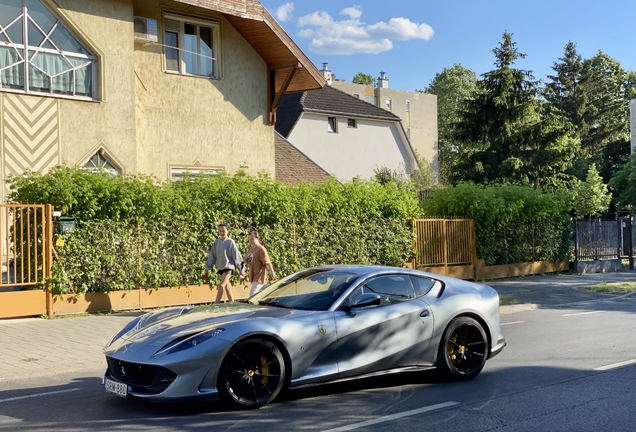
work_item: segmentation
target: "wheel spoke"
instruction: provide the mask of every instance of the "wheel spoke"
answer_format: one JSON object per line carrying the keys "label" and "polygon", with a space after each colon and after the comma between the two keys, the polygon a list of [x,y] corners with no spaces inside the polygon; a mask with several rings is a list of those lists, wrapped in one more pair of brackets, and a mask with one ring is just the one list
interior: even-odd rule
{"label": "wheel spoke", "polygon": [[251,384],[254,396],[255,403],[258,403],[259,401],[258,396],[256,392],[256,388],[253,378],[251,381]]}
{"label": "wheel spoke", "polygon": [[263,383],[261,378],[259,376],[259,380],[263,388],[271,395],[272,393],[267,386]]}
{"label": "wheel spoke", "polygon": [[244,375],[247,373],[244,371],[242,371],[234,369],[226,368],[226,370],[233,372],[238,373],[242,375]]}
{"label": "wheel spoke", "polygon": [[269,374],[258,374],[258,376],[263,377],[278,377],[281,375]]}
{"label": "wheel spoke", "polygon": [[245,361],[243,361],[234,351],[233,356],[240,361],[243,365],[247,365]]}
{"label": "wheel spoke", "polygon": [[268,366],[273,364],[278,363],[278,359],[277,361],[276,359],[272,361],[264,364],[261,366]]}

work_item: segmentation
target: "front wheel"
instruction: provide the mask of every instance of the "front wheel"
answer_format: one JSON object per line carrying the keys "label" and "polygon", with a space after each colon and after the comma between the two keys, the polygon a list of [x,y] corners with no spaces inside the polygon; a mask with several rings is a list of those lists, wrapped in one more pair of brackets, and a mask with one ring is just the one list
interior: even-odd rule
{"label": "front wheel", "polygon": [[271,341],[260,339],[250,339],[238,343],[230,349],[223,361],[219,373],[218,384],[219,396],[222,401],[235,408],[252,409],[259,408],[273,401],[280,392],[285,382],[285,365],[283,357],[279,349]]}
{"label": "front wheel", "polygon": [[451,321],[444,333],[442,338],[438,355],[438,365],[442,370],[446,376],[452,379],[466,381],[473,379],[480,373],[484,366],[488,356],[488,338],[483,328],[479,322],[472,318],[468,317],[458,317]]}

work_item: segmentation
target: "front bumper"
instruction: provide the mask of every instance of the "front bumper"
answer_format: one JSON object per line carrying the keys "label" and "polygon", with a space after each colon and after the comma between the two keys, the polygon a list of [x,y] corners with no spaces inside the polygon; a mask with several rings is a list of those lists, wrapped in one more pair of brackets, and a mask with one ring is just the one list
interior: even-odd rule
{"label": "front bumper", "polygon": [[507,344],[507,343],[504,336],[501,331],[500,331],[498,335],[498,339],[496,344],[495,345],[491,350],[491,352],[488,358],[492,358],[500,353],[504,348]]}

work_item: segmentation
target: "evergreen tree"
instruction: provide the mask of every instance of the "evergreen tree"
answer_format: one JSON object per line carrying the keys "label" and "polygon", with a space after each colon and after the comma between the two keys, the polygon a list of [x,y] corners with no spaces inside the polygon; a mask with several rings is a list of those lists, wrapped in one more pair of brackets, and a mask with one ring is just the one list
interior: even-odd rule
{"label": "evergreen tree", "polygon": [[352,82],[356,84],[363,84],[371,86],[375,86],[376,79],[372,77],[374,76],[367,74],[362,73],[364,72],[359,72],[353,77]]}
{"label": "evergreen tree", "polygon": [[531,72],[512,67],[516,60],[525,58],[525,54],[519,52],[509,33],[504,33],[502,42],[493,51],[495,55],[495,69],[484,74],[477,83],[475,92],[461,104],[460,120],[454,132],[459,154],[457,168],[453,173],[453,181],[471,180],[478,183],[499,182],[518,182],[541,186],[559,186],[568,181],[568,175],[563,173],[570,166],[577,147],[576,141],[571,139],[569,124],[561,118],[546,116],[545,105],[539,99],[539,84]]}

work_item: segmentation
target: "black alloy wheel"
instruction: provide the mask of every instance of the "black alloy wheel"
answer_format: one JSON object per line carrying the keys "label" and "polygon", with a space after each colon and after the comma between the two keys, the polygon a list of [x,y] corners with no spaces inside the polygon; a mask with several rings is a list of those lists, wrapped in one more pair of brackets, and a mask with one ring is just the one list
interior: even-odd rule
{"label": "black alloy wheel", "polygon": [[219,396],[222,401],[234,408],[252,409],[259,408],[273,401],[280,392],[285,382],[285,365],[283,357],[279,349],[271,341],[260,339],[250,339],[238,343],[227,353],[219,372],[218,384]]}
{"label": "black alloy wheel", "polygon": [[476,377],[482,370],[488,357],[489,348],[487,335],[479,322],[472,318],[468,317],[458,317],[451,321],[446,329],[442,338],[438,355],[438,365],[447,377],[456,380],[467,381]]}

